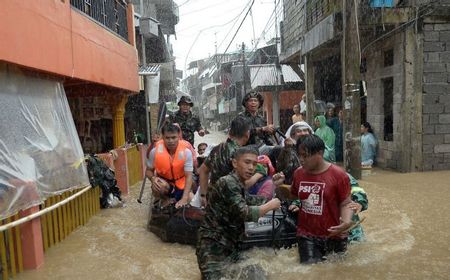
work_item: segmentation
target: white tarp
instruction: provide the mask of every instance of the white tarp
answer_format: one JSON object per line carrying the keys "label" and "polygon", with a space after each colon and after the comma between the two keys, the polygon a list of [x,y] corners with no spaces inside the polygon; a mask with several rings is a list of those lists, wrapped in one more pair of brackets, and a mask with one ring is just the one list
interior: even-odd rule
{"label": "white tarp", "polygon": [[48,197],[72,189],[88,185],[89,181],[86,168],[83,162],[83,152],[73,120],[63,86],[59,82],[26,76],[0,65],[0,130],[0,220],[14,214],[18,211],[41,203]]}

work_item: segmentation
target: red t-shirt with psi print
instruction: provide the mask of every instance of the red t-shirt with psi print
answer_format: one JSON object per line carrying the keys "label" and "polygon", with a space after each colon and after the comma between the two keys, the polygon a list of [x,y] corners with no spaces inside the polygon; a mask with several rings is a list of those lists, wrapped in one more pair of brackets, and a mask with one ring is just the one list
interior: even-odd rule
{"label": "red t-shirt with psi print", "polygon": [[350,194],[351,189],[349,178],[345,172],[339,167],[332,164],[327,170],[319,174],[311,174],[301,167],[294,172],[291,193],[300,199],[301,205],[298,217],[297,232],[297,236],[327,237],[330,233],[326,230],[332,226],[336,226],[340,224],[340,205]]}

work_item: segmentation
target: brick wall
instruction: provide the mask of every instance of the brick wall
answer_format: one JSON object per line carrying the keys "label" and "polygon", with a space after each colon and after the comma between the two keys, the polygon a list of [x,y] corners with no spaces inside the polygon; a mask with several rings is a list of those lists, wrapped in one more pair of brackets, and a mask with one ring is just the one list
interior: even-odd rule
{"label": "brick wall", "polygon": [[424,24],[424,40],[423,44],[424,48],[423,87],[423,150],[424,170],[445,170],[450,169],[450,23],[444,24]]}

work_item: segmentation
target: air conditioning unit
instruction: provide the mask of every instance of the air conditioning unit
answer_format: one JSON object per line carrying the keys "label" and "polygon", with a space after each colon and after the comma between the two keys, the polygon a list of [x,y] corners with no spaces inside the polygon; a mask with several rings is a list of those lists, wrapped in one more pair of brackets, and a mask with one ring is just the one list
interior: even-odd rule
{"label": "air conditioning unit", "polygon": [[140,21],[140,30],[142,34],[145,38],[151,38],[158,37],[159,35],[159,22],[156,20],[152,18],[141,18]]}

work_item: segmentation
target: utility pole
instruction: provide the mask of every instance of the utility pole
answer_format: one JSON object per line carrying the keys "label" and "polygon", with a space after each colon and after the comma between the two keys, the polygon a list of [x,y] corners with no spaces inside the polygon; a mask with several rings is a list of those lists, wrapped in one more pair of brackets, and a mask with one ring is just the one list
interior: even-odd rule
{"label": "utility pole", "polygon": [[[149,144],[152,142],[151,137],[151,131],[150,133],[151,127],[149,115],[150,113],[149,106],[149,95],[147,87],[148,87],[147,78],[147,76],[143,76],[144,86],[145,111],[146,117],[146,133],[147,143]],[[146,60],[146,48],[145,39],[142,33],[141,25],[140,28],[141,47],[142,59],[142,66],[146,66],[147,65]],[[143,0],[140,0],[140,15],[141,13],[140,21],[141,23],[141,20],[144,16],[144,5]]]}
{"label": "utility pole", "polygon": [[278,38],[277,5],[277,0],[274,0],[275,8],[274,6],[275,22],[275,36],[276,58],[275,64],[276,72],[276,78],[277,78],[276,82],[275,89],[272,93],[272,123],[275,127],[279,127],[280,125],[280,113],[279,115],[280,110],[279,101],[280,89],[283,82],[282,73],[282,72],[279,61],[278,42]]}
{"label": "utility pole", "polygon": [[243,65],[242,74],[243,88],[242,99],[246,93],[246,81],[245,72],[246,66],[245,49],[245,44],[243,41],[242,46],[242,57]]}
{"label": "utility pole", "polygon": [[343,123],[344,141],[344,164],[346,171],[359,180],[361,177],[360,133],[361,118],[360,115],[361,108],[360,107],[360,55],[358,32],[358,25],[356,11],[359,7],[360,0],[352,1],[343,0],[343,31],[342,48],[341,48],[343,92],[342,98],[344,117]]}

